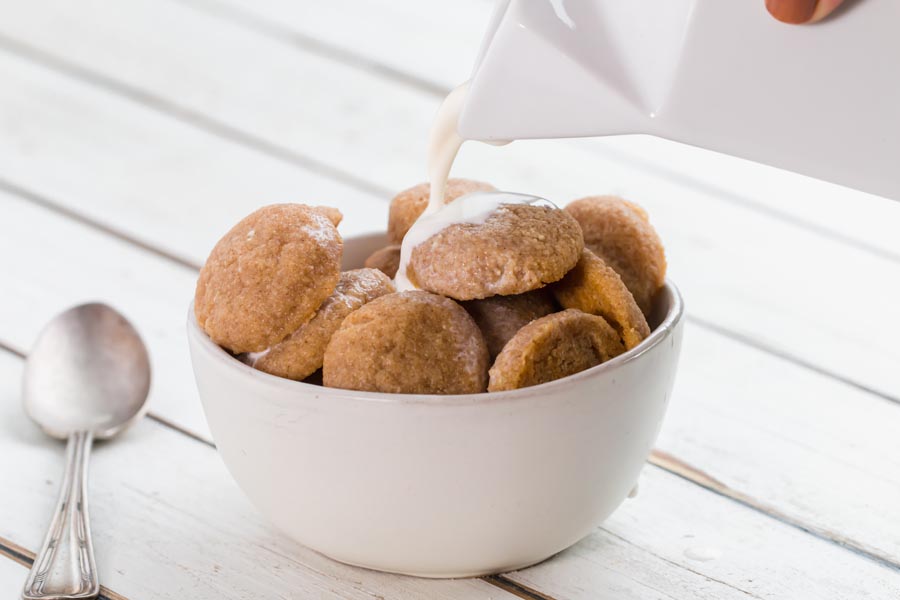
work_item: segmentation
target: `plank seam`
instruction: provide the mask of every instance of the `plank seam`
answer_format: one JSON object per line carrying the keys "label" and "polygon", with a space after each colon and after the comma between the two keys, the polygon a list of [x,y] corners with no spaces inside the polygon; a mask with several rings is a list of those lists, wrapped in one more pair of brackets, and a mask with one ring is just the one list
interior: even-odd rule
{"label": "plank seam", "polygon": [[[34,553],[3,537],[0,537],[0,555],[4,556],[30,569],[34,560]],[[111,590],[105,586],[101,585],[100,590],[99,600],[129,600],[124,596]],[[24,577],[23,579],[23,588],[24,586]]]}
{"label": "plank seam", "polygon": [[697,468],[664,451],[653,450],[647,462],[651,465],[684,480],[692,483],[710,492],[735,502],[745,507],[814,537],[877,563],[891,570],[900,572],[900,564],[890,558],[851,539],[819,526],[808,524],[786,513],[751,496],[730,487]]}
{"label": "plank seam", "polygon": [[25,352],[20,349],[14,347],[1,340],[0,341],[0,350],[7,352],[16,356],[19,358],[24,360],[27,356]]}
{"label": "plank seam", "polygon": [[356,190],[377,195],[387,199],[393,196],[394,192],[349,172],[300,153],[188,108],[160,96],[80,66],[6,35],[0,35],[0,49],[38,65],[132,102],[137,105],[168,117],[232,143],[248,148],[280,161],[340,182]]}
{"label": "plank seam", "polygon": [[780,211],[734,191],[686,174],[652,163],[624,151],[607,148],[591,148],[591,152],[604,156],[614,161],[653,173],[662,178],[687,188],[699,190],[706,194],[720,199],[726,202],[783,222],[816,235],[893,262],[900,263],[900,252],[894,252],[847,235],[837,230],[804,220],[790,213]]}
{"label": "plank seam", "polygon": [[[0,35],[0,46],[12,53],[125,98],[216,136],[342,183],[359,190],[388,198],[395,192],[372,181],[290,149],[188,108],[155,94],[87,69],[5,35]],[[705,181],[670,170],[618,151],[607,149],[599,150],[592,151],[624,164],[635,166],[681,185],[702,190],[727,202],[775,219],[817,235],[891,261],[900,263],[900,253],[895,253],[846,235],[838,231],[806,221]],[[248,28],[265,37],[272,37],[267,31],[275,31],[278,38],[304,40],[300,48],[352,67],[368,71],[409,84],[441,97],[449,91],[445,88],[402,72],[387,65],[298,33],[289,31],[268,22],[265,29]],[[185,6],[211,15],[226,14],[222,9],[206,10],[191,0],[176,0]],[[235,21],[241,23],[252,19],[254,23],[262,19],[230,7],[231,13],[243,15]]]}
{"label": "plank seam", "polygon": [[525,585],[515,581],[502,574],[481,577],[482,580],[507,592],[527,600],[555,600],[555,598]]}
{"label": "plank seam", "polygon": [[200,266],[188,259],[162,249],[79,213],[54,201],[48,197],[27,189],[0,176],[0,190],[52,212],[99,232],[108,235],[194,272],[199,271]]}
{"label": "plank seam", "polygon": [[[664,453],[655,450],[648,461],[654,465],[708,490],[738,502],[770,517],[790,525],[818,538],[826,540],[894,569],[900,570],[900,565],[854,541],[823,529],[803,523],[726,486],[709,477],[706,482],[697,478],[695,473],[703,473],[693,468],[694,475],[690,476],[673,469],[658,458]],[[738,333],[719,326],[698,317],[688,316],[689,321],[708,330],[764,352],[888,401],[900,406],[900,400],[811,364],[796,357],[786,354]],[[142,248],[185,267],[197,270],[197,266],[116,231],[109,227],[80,216],[64,208],[58,212],[98,231]],[[57,205],[50,200],[23,188],[0,179],[0,188],[27,201],[33,202],[48,210],[55,210]],[[182,427],[160,415],[151,412],[147,416],[159,424],[191,438],[215,449],[214,443],[189,430]],[[24,359],[27,353],[0,340],[0,349]]]}
{"label": "plank seam", "polygon": [[663,561],[672,566],[683,569],[704,579],[724,586],[756,599],[762,600],[761,597],[727,582],[710,576],[695,570],[686,565],[677,562],[644,548],[625,538],[603,527],[599,528],[610,536],[615,538],[632,547],[647,553],[656,558]]}
{"label": "plank seam", "polygon": [[[0,177],[0,189],[25,200],[105,234],[130,244],[183,267],[199,271],[201,266],[189,260],[159,248],[150,243],[139,240],[110,226],[78,213],[61,205],[50,198],[33,191]],[[686,315],[686,320],[707,330],[785,361],[889,402],[900,406],[900,397],[896,397],[858,381],[819,366],[734,330],[727,328],[695,315]]]}
{"label": "plank seam", "polygon": [[208,17],[223,19],[271,40],[285,44],[366,72],[374,73],[384,78],[418,90],[441,99],[451,91],[442,84],[396,68],[388,64],[314,37],[281,26],[275,22],[250,13],[233,6],[228,6],[221,3],[199,2],[188,0],[174,0],[182,5]]}
{"label": "plank seam", "polygon": [[[806,524],[795,518],[746,494],[733,489],[701,470],[683,461],[664,451],[654,449],[646,461],[651,465],[682,479],[705,490],[735,502],[764,516],[783,523],[805,533],[899,572],[900,564],[876,552],[849,538],[816,526]],[[216,448],[214,443],[166,419],[151,412],[146,415],[150,420],[179,434],[184,435],[212,449]],[[499,580],[488,582],[501,587],[506,584],[517,586],[533,596],[521,596],[533,600],[555,600],[548,597],[542,597],[539,592],[532,590],[501,576],[490,576]],[[10,353],[21,359],[26,359],[26,354],[20,350],[0,341],[0,350]]]}
{"label": "plank seam", "polygon": [[[444,85],[398,69],[386,63],[282,26],[277,23],[233,6],[228,6],[215,0],[173,0],[184,6],[209,16],[226,20],[258,35],[293,46],[310,53],[424,92],[442,100],[451,90]],[[803,220],[794,215],[760,203],[733,191],[649,162],[626,152],[605,148],[592,148],[591,152],[626,165],[634,166],[668,180],[690,188],[697,188],[724,201],[781,221],[820,236],[894,262],[900,263],[900,254],[846,235],[839,231]]]}
{"label": "plank seam", "polygon": [[807,370],[836,381],[860,391],[869,394],[896,405],[900,405],[900,397],[894,396],[846,376],[830,371],[825,368],[815,364],[737,331],[727,328],[695,315],[690,314],[686,316],[687,321],[706,330],[780,359]]}
{"label": "plank seam", "polygon": [[[149,419],[154,421],[162,426],[193,439],[214,449],[216,448],[215,443],[188,429],[181,426],[166,418],[151,411],[144,415]],[[27,353],[1,340],[0,341],[0,351],[9,353],[23,360],[27,359]]]}

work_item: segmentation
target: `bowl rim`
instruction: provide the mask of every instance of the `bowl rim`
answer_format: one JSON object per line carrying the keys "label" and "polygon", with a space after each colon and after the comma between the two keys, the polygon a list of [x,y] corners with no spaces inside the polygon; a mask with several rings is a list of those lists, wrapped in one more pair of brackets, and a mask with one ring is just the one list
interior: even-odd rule
{"label": "bowl rim", "polygon": [[529,387],[497,392],[484,392],[473,394],[407,394],[376,392],[330,388],[269,374],[247,365],[219,346],[202,330],[196,320],[193,299],[188,307],[187,331],[188,339],[196,342],[196,347],[212,360],[252,383],[287,393],[324,395],[349,400],[391,404],[418,404],[448,406],[453,405],[494,404],[547,395],[556,389],[601,376],[639,359],[668,338],[682,319],[684,312],[684,303],[679,290],[671,280],[667,279],[662,289],[671,296],[671,303],[663,321],[637,346],[610,360],[575,374],[563,378]]}

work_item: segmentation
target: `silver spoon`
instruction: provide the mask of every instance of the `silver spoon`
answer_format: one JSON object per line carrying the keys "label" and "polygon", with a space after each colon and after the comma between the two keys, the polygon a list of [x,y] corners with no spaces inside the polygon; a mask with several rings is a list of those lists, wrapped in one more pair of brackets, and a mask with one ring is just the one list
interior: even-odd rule
{"label": "silver spoon", "polygon": [[42,546],[35,559],[22,595],[25,600],[63,600],[94,598],[99,594],[99,582],[94,559],[89,523],[87,492],[88,459],[93,439],[110,439],[143,415],[150,384],[150,367],[147,351],[137,332],[123,316],[104,304],[92,303],[71,308],[51,320],[41,333],[26,361],[23,385],[23,398],[26,413],[50,436],[68,440],[66,451],[66,466],[56,509]]}

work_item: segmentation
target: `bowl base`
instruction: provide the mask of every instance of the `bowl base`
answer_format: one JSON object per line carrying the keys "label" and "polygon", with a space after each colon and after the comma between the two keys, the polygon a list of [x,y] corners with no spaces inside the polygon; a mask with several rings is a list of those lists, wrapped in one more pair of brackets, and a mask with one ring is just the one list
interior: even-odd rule
{"label": "bowl base", "polygon": [[368,564],[346,560],[331,555],[323,554],[329,558],[346,565],[387,573],[429,579],[453,579],[474,578],[501,574],[520,570],[534,566],[555,556],[558,551],[548,556],[520,564],[480,570],[452,571],[435,573],[412,570],[380,567]]}

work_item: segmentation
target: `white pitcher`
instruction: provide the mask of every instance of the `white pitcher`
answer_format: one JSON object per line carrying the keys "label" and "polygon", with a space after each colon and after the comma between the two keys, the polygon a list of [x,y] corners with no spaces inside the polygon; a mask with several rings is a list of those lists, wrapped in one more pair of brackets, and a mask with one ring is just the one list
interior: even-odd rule
{"label": "white pitcher", "polygon": [[900,200],[900,0],[860,0],[851,2],[830,18],[814,25],[786,25],[771,18],[761,0],[499,0],[478,58],[459,124],[460,134],[466,139],[495,140],[647,133],[747,158]]}

